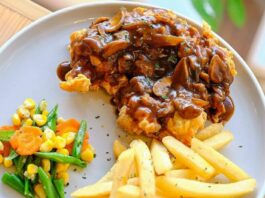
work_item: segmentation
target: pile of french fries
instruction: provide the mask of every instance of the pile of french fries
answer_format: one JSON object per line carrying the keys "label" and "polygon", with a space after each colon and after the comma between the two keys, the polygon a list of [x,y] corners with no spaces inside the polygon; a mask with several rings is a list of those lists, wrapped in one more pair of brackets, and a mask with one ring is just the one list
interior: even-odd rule
{"label": "pile of french fries", "polygon": [[[163,138],[162,143],[154,139],[149,148],[145,142],[139,139],[133,140],[127,149],[118,142],[114,142],[114,154],[117,155],[117,160],[109,172],[95,184],[84,187],[72,193],[72,197],[79,198],[104,198],[106,197],[115,198],[187,198],[199,197],[201,198],[223,198],[240,197],[253,191],[256,185],[256,181],[235,164],[218,151],[232,141],[233,137],[232,133],[228,131],[224,131],[222,124],[212,124],[199,132],[191,141],[191,148],[185,145],[173,137],[169,136]],[[221,174],[229,179],[229,183],[220,184],[211,182],[213,178]]]}

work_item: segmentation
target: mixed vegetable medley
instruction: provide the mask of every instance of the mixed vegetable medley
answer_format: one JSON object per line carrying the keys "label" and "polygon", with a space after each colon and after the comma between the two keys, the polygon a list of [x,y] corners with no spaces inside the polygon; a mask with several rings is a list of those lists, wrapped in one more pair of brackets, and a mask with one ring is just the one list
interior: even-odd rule
{"label": "mixed vegetable medley", "polygon": [[17,110],[15,114],[13,114],[12,119],[13,124],[9,126],[4,126],[0,127],[0,162],[5,168],[15,167],[15,173],[5,172],[2,177],[2,182],[26,197],[55,198],[64,198],[64,187],[68,184],[69,178],[68,169],[71,164],[84,168],[86,164],[94,159],[94,152],[93,147],[88,143],[89,135],[87,129],[87,123],[83,120],[80,122],[74,119],[65,120],[62,118],[58,117],[58,104],[48,112],[47,103],[44,99],[37,106],[33,99],[27,98],[24,102]]}

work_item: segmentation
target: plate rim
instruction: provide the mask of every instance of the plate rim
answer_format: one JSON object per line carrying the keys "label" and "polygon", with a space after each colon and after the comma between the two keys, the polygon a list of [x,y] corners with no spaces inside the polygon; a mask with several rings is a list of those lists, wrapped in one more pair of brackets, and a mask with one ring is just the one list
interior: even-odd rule
{"label": "plate rim", "polygon": [[[8,39],[0,48],[0,55],[10,46],[18,40],[21,36],[25,34],[33,28],[55,17],[84,7],[103,6],[107,4],[109,5],[132,6],[140,6],[147,7],[160,8],[170,10],[170,9],[160,6],[139,2],[120,1],[116,1],[110,0],[112,1],[89,2],[87,2],[67,7],[51,13],[46,16],[40,18],[23,28]],[[248,65],[235,49],[225,40],[220,36],[217,33],[213,32],[214,36],[219,40],[221,45],[222,45],[229,49],[233,54],[235,59],[237,59],[247,74],[251,79],[254,84],[258,94],[261,100],[264,111],[265,109],[265,96],[261,87],[258,81],[253,72]],[[193,25],[199,28],[202,27],[200,23],[178,12],[173,11],[177,16],[183,18]],[[257,196],[257,198],[263,198],[265,195],[265,178],[261,186],[260,191]]]}

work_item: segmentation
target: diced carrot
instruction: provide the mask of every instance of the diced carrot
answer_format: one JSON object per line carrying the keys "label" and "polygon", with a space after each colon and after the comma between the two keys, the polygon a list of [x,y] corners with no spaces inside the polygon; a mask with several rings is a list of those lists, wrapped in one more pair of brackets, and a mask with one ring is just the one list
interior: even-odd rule
{"label": "diced carrot", "polygon": [[17,130],[18,128],[18,127],[10,125],[11,126],[7,125],[3,125],[5,126],[0,126],[0,130]]}
{"label": "diced carrot", "polygon": [[73,119],[69,119],[65,121],[64,121],[61,123],[57,125],[57,134],[59,134],[59,135],[64,133],[71,132],[78,132],[80,125],[80,124],[77,120]]}
{"label": "diced carrot", "polygon": [[[4,148],[4,150],[0,151],[0,155],[1,154],[5,157],[9,156],[11,148],[11,146],[9,142],[3,142]],[[1,125],[0,130],[16,130],[19,128],[15,126],[11,126],[5,125],[6,126],[2,126]]]}
{"label": "diced carrot", "polygon": [[11,137],[10,142],[12,148],[20,155],[31,155],[36,152],[39,151],[40,146],[42,142],[42,137],[41,139],[42,132],[40,128],[31,126],[25,126],[16,131],[14,135]]}

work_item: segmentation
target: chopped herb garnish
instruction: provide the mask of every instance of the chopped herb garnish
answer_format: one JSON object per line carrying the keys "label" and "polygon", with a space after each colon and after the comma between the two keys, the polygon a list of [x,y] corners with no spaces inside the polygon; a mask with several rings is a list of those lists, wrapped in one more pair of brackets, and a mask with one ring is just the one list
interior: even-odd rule
{"label": "chopped herb garnish", "polygon": [[176,55],[170,55],[167,60],[167,61],[172,63],[175,64],[176,64],[178,60]]}
{"label": "chopped herb garnish", "polygon": [[164,95],[162,95],[161,98],[166,99],[168,99],[168,96]]}
{"label": "chopped herb garnish", "polygon": [[155,69],[159,69],[160,68],[160,64],[159,63],[155,63],[154,67],[155,65]]}
{"label": "chopped herb garnish", "polygon": [[152,84],[152,82],[150,78],[148,77],[144,78],[146,79],[146,84],[147,82],[148,86],[151,86]]}

